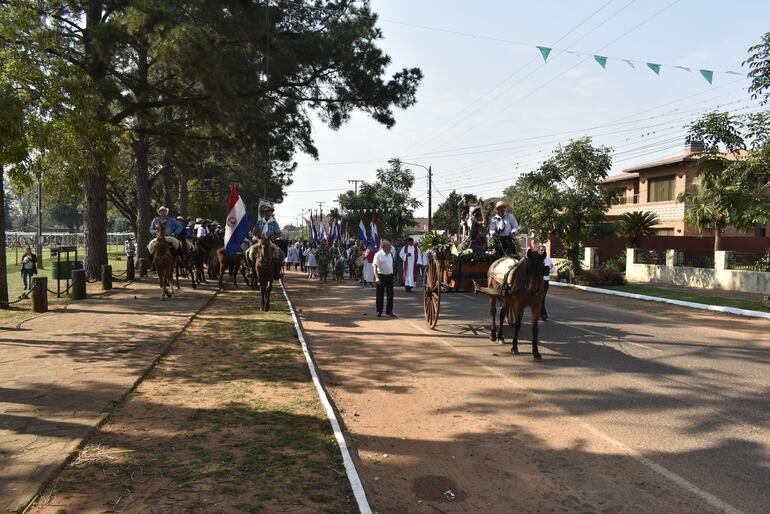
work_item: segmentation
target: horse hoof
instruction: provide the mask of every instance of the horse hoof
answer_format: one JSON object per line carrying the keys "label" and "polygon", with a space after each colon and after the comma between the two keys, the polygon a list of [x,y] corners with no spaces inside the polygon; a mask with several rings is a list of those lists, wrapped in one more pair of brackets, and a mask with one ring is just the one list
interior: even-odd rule
{"label": "horse hoof", "polygon": [[490,334],[490,340],[494,342],[497,339],[495,331]]}
{"label": "horse hoof", "polygon": [[519,351],[517,347],[512,347],[511,350],[511,354],[516,355],[520,354],[519,353]]}
{"label": "horse hoof", "polygon": [[505,344],[505,341],[503,337],[502,336],[498,336],[497,341],[500,344]]}
{"label": "horse hoof", "polygon": [[542,357],[541,354],[537,353],[535,354],[533,354],[533,359],[536,361],[542,361]]}

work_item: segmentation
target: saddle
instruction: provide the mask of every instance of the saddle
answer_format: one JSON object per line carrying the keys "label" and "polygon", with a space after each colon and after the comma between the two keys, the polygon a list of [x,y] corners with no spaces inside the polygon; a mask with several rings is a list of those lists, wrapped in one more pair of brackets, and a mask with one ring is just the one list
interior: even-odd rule
{"label": "saddle", "polygon": [[503,294],[508,294],[512,292],[514,276],[516,271],[522,260],[512,258],[508,257],[498,262],[488,271],[496,281],[501,284]]}

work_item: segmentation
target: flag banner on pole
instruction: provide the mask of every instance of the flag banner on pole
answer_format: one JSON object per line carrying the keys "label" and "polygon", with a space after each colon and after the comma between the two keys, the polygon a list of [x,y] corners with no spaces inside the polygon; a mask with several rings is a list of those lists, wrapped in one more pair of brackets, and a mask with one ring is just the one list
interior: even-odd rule
{"label": "flag banner on pole", "polygon": [[225,253],[230,256],[235,256],[248,233],[251,227],[246,210],[246,207],[235,186],[231,184],[227,213],[224,241]]}
{"label": "flag banner on pole", "polygon": [[701,69],[699,70],[701,74],[709,84],[712,84],[713,76],[713,71],[709,70]]}
{"label": "flag banner on pole", "polygon": [[374,214],[372,217],[370,230],[371,232],[371,242],[375,250],[379,250],[380,246],[380,238],[378,228],[376,222],[376,217]]}
{"label": "flag banner on pole", "polygon": [[606,68],[607,60],[607,56],[595,55],[593,56],[597,63],[598,63],[604,68]]}
{"label": "flag banner on pole", "polygon": [[650,63],[646,63],[647,66],[654,72],[658,75],[660,75],[661,64]]}
{"label": "flag banner on pole", "polygon": [[365,226],[363,220],[363,218],[360,218],[358,229],[358,236],[360,240],[364,243],[364,247],[368,247],[369,243],[367,235]]}
{"label": "flag banner on pole", "polygon": [[548,57],[552,49],[547,47],[539,46],[537,46],[544,60],[544,62],[547,62]]}

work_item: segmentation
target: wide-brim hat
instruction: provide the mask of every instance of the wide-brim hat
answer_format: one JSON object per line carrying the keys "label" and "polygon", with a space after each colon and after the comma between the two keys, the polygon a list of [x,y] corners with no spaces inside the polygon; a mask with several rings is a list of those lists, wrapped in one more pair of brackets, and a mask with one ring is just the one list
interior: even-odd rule
{"label": "wide-brim hat", "polygon": [[204,221],[200,218],[196,218],[195,221],[197,223],[201,223]]}
{"label": "wide-brim hat", "polygon": [[168,207],[164,206],[160,206],[157,210],[157,213],[160,214],[161,212],[162,211],[169,212],[169,211]]}
{"label": "wide-brim hat", "polygon": [[506,209],[510,207],[508,203],[504,201],[498,201],[495,205],[495,210],[501,207],[506,208]]}

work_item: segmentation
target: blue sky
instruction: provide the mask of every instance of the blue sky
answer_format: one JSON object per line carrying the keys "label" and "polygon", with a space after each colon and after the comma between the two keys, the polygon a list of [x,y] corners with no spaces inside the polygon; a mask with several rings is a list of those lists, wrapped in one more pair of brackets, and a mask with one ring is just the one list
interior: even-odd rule
{"label": "blue sky", "polygon": [[[282,224],[296,223],[298,215],[324,201],[326,211],[341,192],[352,188],[347,179],[374,180],[376,168],[387,166],[390,156],[432,167],[434,172],[433,209],[453,189],[489,197],[497,195],[523,172],[533,169],[559,144],[587,135],[615,150],[613,174],[633,165],[681,151],[687,122],[706,110],[719,108],[740,113],[760,109],[745,91],[749,82],[741,65],[749,48],[770,28],[770,1],[737,0],[726,10],[724,1],[672,0],[543,0],[536,2],[492,0],[371,0],[385,37],[380,46],[392,57],[391,72],[405,67],[420,66],[425,76],[414,108],[396,113],[397,123],[390,131],[359,112],[339,131],[328,130],[321,121],[314,121],[315,137],[320,154],[319,161],[298,154],[299,166],[283,203],[278,206],[276,215]],[[424,203],[416,215],[427,214],[427,186],[424,169],[413,167],[418,179],[412,194]],[[741,75],[715,73],[712,86],[699,74],[698,68],[739,71]],[[591,58],[566,53],[558,49],[609,56],[606,70]],[[690,66],[691,72],[664,66],[658,77],[643,62]],[[536,48],[512,42],[553,47],[547,65]],[[614,57],[643,61],[633,68]],[[503,40],[497,41],[449,33],[444,30]]]}

